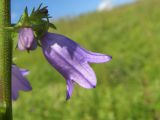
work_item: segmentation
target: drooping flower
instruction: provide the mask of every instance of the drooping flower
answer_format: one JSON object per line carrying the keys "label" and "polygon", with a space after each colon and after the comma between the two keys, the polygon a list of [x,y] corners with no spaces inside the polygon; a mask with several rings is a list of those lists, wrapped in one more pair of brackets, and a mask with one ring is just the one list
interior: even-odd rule
{"label": "drooping flower", "polygon": [[12,99],[15,100],[18,98],[18,92],[21,90],[25,91],[29,91],[33,89],[32,88],[30,84],[24,76],[28,74],[28,71],[27,70],[18,68],[16,65],[12,65]]}
{"label": "drooping flower", "polygon": [[37,43],[34,37],[34,33],[32,29],[33,28],[22,28],[19,30],[19,34],[18,45],[17,45],[19,50],[32,50],[36,49],[37,45]]}
{"label": "drooping flower", "polygon": [[101,63],[110,61],[112,58],[113,57],[104,54],[96,53],[89,51],[85,49],[79,45],[75,42],[68,38],[62,35],[47,32],[43,37],[41,41],[41,43],[44,55],[48,61],[55,69],[61,73],[66,80],[67,87],[66,98],[67,100],[71,97],[74,85],[74,83],[76,83],[80,85],[80,86],[88,89],[93,88],[97,87],[96,86],[97,81],[96,80],[96,76],[94,72],[90,66],[89,63]]}

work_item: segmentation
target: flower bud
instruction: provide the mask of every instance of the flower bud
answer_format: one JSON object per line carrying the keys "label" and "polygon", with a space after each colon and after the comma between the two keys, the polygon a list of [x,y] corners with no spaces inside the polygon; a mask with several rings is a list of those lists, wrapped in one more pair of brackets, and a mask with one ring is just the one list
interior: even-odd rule
{"label": "flower bud", "polygon": [[19,50],[33,50],[37,47],[37,43],[34,37],[34,33],[32,29],[33,28],[21,28],[19,31],[18,47]]}

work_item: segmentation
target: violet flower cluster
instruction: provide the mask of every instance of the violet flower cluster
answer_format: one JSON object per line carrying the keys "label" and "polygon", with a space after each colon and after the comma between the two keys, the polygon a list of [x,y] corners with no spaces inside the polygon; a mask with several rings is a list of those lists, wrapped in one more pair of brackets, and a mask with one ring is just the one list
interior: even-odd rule
{"label": "violet flower cluster", "polygon": [[[81,87],[89,89],[91,88],[95,88],[96,86],[97,81],[96,80],[96,76],[94,72],[90,66],[89,63],[101,63],[110,61],[113,57],[104,54],[96,53],[87,50],[82,47],[75,42],[65,36],[53,33],[46,32],[42,38],[40,42],[41,42],[42,50],[44,55],[47,60],[57,71],[61,73],[64,78],[65,78],[67,86],[66,99],[68,99],[71,97],[74,86],[74,82],[80,85]],[[23,77],[24,73],[21,71],[15,66],[13,66],[13,87],[12,98],[15,99],[18,97],[17,92],[20,90],[31,90],[31,88],[29,84],[25,78]],[[32,29],[22,28],[25,30],[20,30],[25,32],[19,32],[19,36],[18,48],[21,50],[32,50],[32,48],[36,48],[35,40],[33,36],[30,31]]]}
{"label": "violet flower cluster", "polygon": [[[67,101],[71,96],[74,88],[75,83],[82,87],[88,89],[95,88],[97,82],[95,73],[91,67],[90,68],[90,63],[102,63],[110,61],[112,58],[111,56],[99,53],[92,52],[87,50],[82,47],[77,43],[70,39],[62,35],[45,31],[44,34],[39,37],[39,42],[38,40],[35,36],[34,31],[31,27],[22,27],[19,31],[19,37],[17,46],[19,50],[27,50],[27,51],[36,49],[38,44],[40,44],[40,46],[47,61],[63,76],[66,81],[66,86],[67,84],[66,91],[66,97]],[[27,91],[31,90],[31,87],[29,83],[24,76],[28,73],[27,72],[26,70],[19,69],[17,66],[13,65],[12,68],[12,96],[13,100],[17,100],[19,90]],[[43,9],[43,11],[45,11],[46,12],[47,11]]]}

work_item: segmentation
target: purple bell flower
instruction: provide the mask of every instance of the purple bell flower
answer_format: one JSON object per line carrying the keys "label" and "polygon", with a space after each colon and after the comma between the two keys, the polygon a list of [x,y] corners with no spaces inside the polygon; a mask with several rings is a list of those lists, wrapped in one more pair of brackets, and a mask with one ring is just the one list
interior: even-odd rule
{"label": "purple bell flower", "polygon": [[30,84],[24,76],[28,74],[29,72],[27,70],[18,68],[16,65],[12,65],[12,99],[15,100],[18,98],[18,92],[21,90],[25,91],[29,91],[33,89],[32,88]]}
{"label": "purple bell flower", "polygon": [[81,87],[89,89],[91,88],[95,88],[97,83],[96,76],[94,72],[90,66],[89,63],[101,63],[110,61],[112,58],[113,57],[104,54],[96,53],[89,51],[83,48],[75,42],[68,38],[62,35],[57,34],[48,32],[48,33],[45,34],[41,41],[41,43],[44,55],[50,64],[61,73],[66,80],[67,87],[66,98],[67,100],[71,97],[74,85],[74,83],[76,83],[80,85]]}
{"label": "purple bell flower", "polygon": [[21,28],[19,31],[18,47],[19,50],[32,50],[36,49],[37,45],[37,42],[34,37],[34,33],[32,29],[33,28]]}

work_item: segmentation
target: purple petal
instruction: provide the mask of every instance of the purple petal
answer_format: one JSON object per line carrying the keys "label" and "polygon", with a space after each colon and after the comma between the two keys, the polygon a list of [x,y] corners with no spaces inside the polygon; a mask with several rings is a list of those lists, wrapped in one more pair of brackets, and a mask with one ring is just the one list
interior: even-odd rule
{"label": "purple petal", "polygon": [[30,47],[30,48],[27,49],[29,50],[35,50],[37,47],[37,41],[34,39]]}
{"label": "purple petal", "polygon": [[97,80],[96,81],[96,76],[94,72],[90,66],[89,67],[88,63],[85,63],[77,65],[77,69],[78,67],[77,71],[73,71],[71,75],[70,74],[70,79],[71,79],[73,80],[81,86],[88,89],[93,88],[97,87],[96,86]]}
{"label": "purple petal", "polygon": [[66,80],[67,84],[66,98],[66,100],[69,100],[72,94],[73,90],[74,84],[72,80]]}
{"label": "purple petal", "polygon": [[89,51],[83,50],[85,51],[84,55],[86,56],[86,61],[90,62],[91,63],[101,63],[110,61],[112,58],[111,56],[103,54],[97,53],[96,53]]}
{"label": "purple petal", "polygon": [[24,73],[26,76],[26,72],[28,72],[23,69],[22,71],[22,69],[20,70],[16,65],[12,65],[12,99],[15,100],[18,98],[18,92],[21,90],[25,91],[29,91],[33,89],[31,88],[30,84],[24,76],[23,78]]}
{"label": "purple petal", "polygon": [[47,47],[51,47],[49,46],[56,43],[63,48],[64,47],[66,48],[73,60],[74,59],[80,61],[78,62],[82,62],[86,61],[84,62],[97,63],[101,63],[110,61],[112,58],[111,56],[99,53],[95,53],[87,50],[82,47],[78,44],[70,39],[62,35],[57,34],[53,33],[46,33],[45,37],[44,38],[46,39],[42,41],[43,45]]}
{"label": "purple petal", "polygon": [[29,73],[29,71],[25,69],[20,69],[21,74],[24,76],[28,75]]}
{"label": "purple petal", "polygon": [[96,79],[94,71],[91,69],[87,62],[82,62],[75,59],[75,60],[71,57],[66,47],[62,47],[55,43],[49,48],[47,48],[47,49],[42,46],[44,51],[44,54],[49,63],[55,67],[64,77],[72,80],[76,82],[81,86],[85,88],[92,88],[96,86]]}

